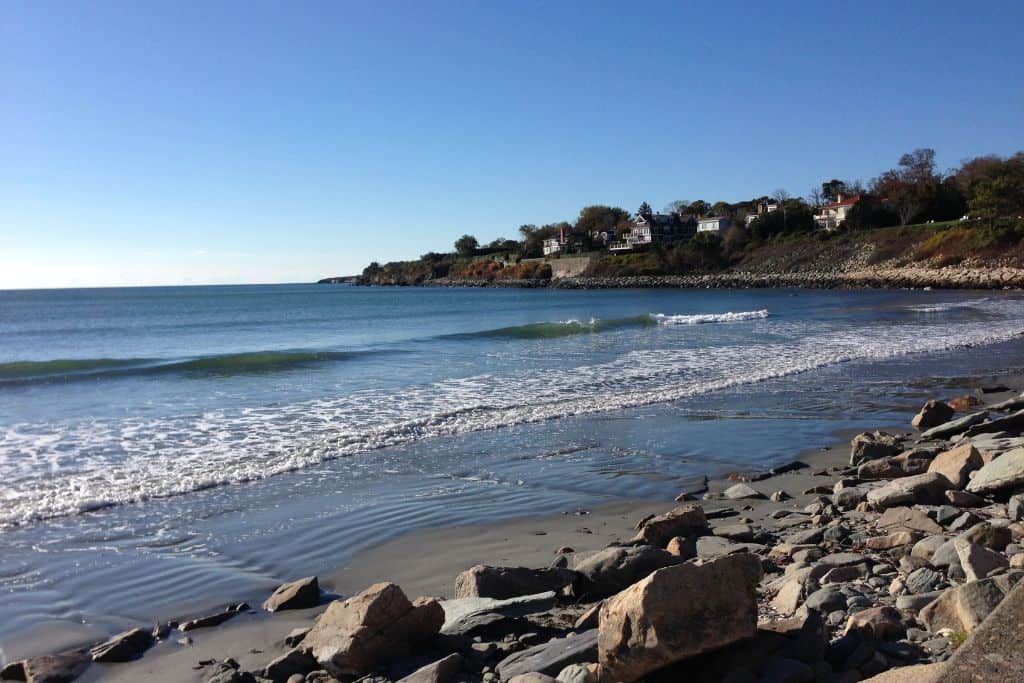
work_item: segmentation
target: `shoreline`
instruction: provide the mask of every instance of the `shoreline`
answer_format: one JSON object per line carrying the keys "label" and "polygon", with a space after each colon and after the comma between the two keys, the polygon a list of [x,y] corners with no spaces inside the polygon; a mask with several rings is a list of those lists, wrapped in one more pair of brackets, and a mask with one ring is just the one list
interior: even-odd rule
{"label": "shoreline", "polygon": [[[411,531],[359,552],[347,562],[321,575],[327,592],[318,607],[272,614],[251,609],[215,628],[203,629],[178,637],[175,633],[155,645],[144,657],[128,663],[92,665],[78,680],[205,680],[208,672],[196,663],[230,656],[244,668],[260,669],[271,657],[284,653],[283,638],[293,629],[310,625],[335,596],[347,597],[380,580],[394,581],[410,594],[451,598],[455,575],[475,564],[543,567],[556,558],[555,549],[568,544],[575,552],[565,553],[569,562],[621,540],[629,539],[637,520],[664,512],[673,505],[668,501],[623,500],[604,505],[580,515],[568,514],[516,518],[497,522]],[[824,448],[802,452],[796,456],[810,467],[747,483],[766,496],[781,488],[794,497],[782,504],[766,499],[743,500],[744,524],[766,524],[779,509],[797,509],[816,496],[807,491],[832,482],[845,469],[847,434],[836,433]],[[1009,384],[1013,391],[984,395],[988,403],[1016,395],[1024,386],[1024,378],[1015,375],[997,376],[966,377],[947,391],[975,391],[988,380]],[[706,499],[696,498],[708,510],[738,505],[720,498],[725,489],[745,479],[741,476],[730,479],[709,480]],[[897,434],[910,432],[906,426],[889,427]],[[63,642],[59,649],[87,644]],[[191,617],[212,612],[192,611]]]}
{"label": "shoreline", "polygon": [[949,266],[941,268],[893,268],[871,267],[853,270],[834,269],[825,271],[761,272],[732,271],[717,273],[685,275],[656,275],[609,277],[592,277],[580,276],[539,280],[500,279],[488,280],[443,278],[415,283],[371,283],[356,281],[353,286],[385,286],[556,289],[610,289],[629,288],[652,289],[664,288],[687,289],[764,289],[793,288],[820,289],[910,289],[961,290],[965,289],[996,290],[1024,288],[1024,269],[1007,267],[977,268]]}

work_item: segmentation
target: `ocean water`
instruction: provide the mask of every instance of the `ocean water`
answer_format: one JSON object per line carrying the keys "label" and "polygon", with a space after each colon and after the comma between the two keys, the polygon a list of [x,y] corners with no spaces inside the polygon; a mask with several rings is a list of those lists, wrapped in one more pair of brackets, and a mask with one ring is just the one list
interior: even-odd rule
{"label": "ocean water", "polygon": [[797,290],[612,290],[608,291],[409,289],[284,285],[0,292],[0,589],[7,618],[0,623],[0,647],[24,643],[58,624],[84,635],[106,633],[196,605],[253,597],[280,581],[333,568],[361,549],[415,528],[563,511],[623,498],[670,499],[698,475],[767,467],[826,443],[837,430],[906,422],[906,411],[969,375],[1019,369],[1024,358],[1024,297],[1002,292],[844,292]]}

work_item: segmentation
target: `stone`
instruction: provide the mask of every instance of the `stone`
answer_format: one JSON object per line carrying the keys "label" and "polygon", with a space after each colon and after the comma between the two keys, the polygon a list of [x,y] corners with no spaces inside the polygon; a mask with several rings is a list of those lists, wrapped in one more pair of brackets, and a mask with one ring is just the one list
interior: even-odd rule
{"label": "stone", "polygon": [[937,549],[948,541],[948,537],[940,535],[933,535],[922,539],[915,543],[911,551],[911,556],[920,558],[930,562]]}
{"label": "stone", "polygon": [[944,591],[942,595],[920,611],[919,618],[929,631],[934,633],[947,628],[960,633],[970,633],[990,614],[1003,599],[1008,590],[1005,582],[999,581],[1003,576],[967,583]]}
{"label": "stone", "polygon": [[535,672],[530,672],[528,673],[515,675],[508,679],[508,683],[553,683],[558,680],[548,675]]}
{"label": "stone", "polygon": [[943,579],[942,575],[932,569],[925,567],[921,567],[910,573],[904,581],[907,591],[912,594],[930,593]]}
{"label": "stone", "polygon": [[961,433],[965,432],[972,427],[985,421],[989,414],[986,410],[970,414],[961,418],[955,419],[927,430],[921,434],[922,438],[927,439],[947,439]]}
{"label": "stone", "polygon": [[824,587],[810,594],[804,603],[807,608],[815,610],[822,613],[828,613],[837,610],[845,610],[846,606],[846,597],[839,588],[833,587]]}
{"label": "stone", "polygon": [[1019,521],[1024,520],[1024,494],[1015,494],[1008,499],[1007,508],[1008,517],[1010,520]]}
{"label": "stone", "polygon": [[661,569],[605,602],[601,610],[598,641],[598,652],[602,680],[630,682],[674,662],[754,636],[757,629],[756,586],[762,575],[761,561],[753,555],[740,553],[719,558],[702,565],[686,564]]}
{"label": "stone", "polygon": [[923,593],[902,595],[896,598],[895,606],[900,610],[912,613],[916,613],[941,596],[944,591],[931,591]]}
{"label": "stone", "polygon": [[305,675],[317,669],[318,663],[309,652],[299,648],[294,648],[269,662],[261,673],[262,677],[276,683],[285,683],[295,674]]}
{"label": "stone", "polygon": [[867,493],[864,489],[854,486],[852,487],[845,487],[834,493],[832,499],[834,505],[842,510],[846,510],[853,509],[866,498]]}
{"label": "stone", "polygon": [[1002,551],[1011,543],[1013,536],[1010,528],[996,525],[987,521],[976,524],[960,534],[958,538],[998,551]]}
{"label": "stone", "polygon": [[139,628],[135,628],[121,633],[90,650],[90,656],[94,662],[110,663],[115,662],[126,662],[140,657],[154,642],[154,637],[150,631]]}
{"label": "stone", "polygon": [[876,509],[881,510],[891,507],[913,504],[929,504],[938,502],[944,491],[950,489],[950,484],[944,476],[933,472],[893,480],[884,486],[869,491],[867,495],[867,502]]}
{"label": "stone", "polygon": [[921,538],[921,532],[903,531],[899,531],[888,535],[868,538],[865,543],[866,547],[872,550],[889,550],[895,548],[917,543]]}
{"label": "stone", "polygon": [[979,398],[973,395],[965,395],[960,397],[956,397],[946,403],[957,412],[965,412],[976,408],[983,405],[983,401]]}
{"label": "stone", "polygon": [[792,498],[792,496],[783,490],[777,490],[771,494],[769,498],[773,502],[783,502]]}
{"label": "stone", "polygon": [[67,683],[79,677],[89,667],[90,659],[84,651],[72,651],[65,653],[35,657],[27,659],[21,662],[21,671],[24,675],[24,679],[30,683]]}
{"label": "stone", "polygon": [[856,435],[851,442],[851,448],[850,465],[855,466],[867,461],[894,455],[900,452],[896,437],[884,432],[878,431],[874,432],[867,432]]}
{"label": "stone", "polygon": [[733,524],[714,528],[713,531],[714,536],[728,539],[736,541],[751,541],[754,537],[754,529],[748,524]]}
{"label": "stone", "polygon": [[424,666],[398,681],[401,683],[447,683],[455,679],[464,669],[466,662],[462,655],[454,653],[439,660]]}
{"label": "stone", "polygon": [[876,521],[876,525],[889,531],[900,530],[916,531],[929,534],[940,534],[944,530],[922,510],[918,508],[904,507],[893,507],[885,510]]}
{"label": "stone", "polygon": [[864,633],[880,640],[898,639],[904,635],[905,629],[899,611],[892,607],[886,605],[866,609],[850,616],[844,631],[844,635],[854,632]]}
{"label": "stone", "polygon": [[215,662],[206,683],[256,683],[256,677],[250,672],[241,670],[237,662],[230,658],[220,662]]}
{"label": "stone", "polygon": [[907,457],[909,453],[865,462],[858,466],[857,475],[860,480],[872,480],[891,479],[925,473],[930,463],[930,459],[915,457]]}
{"label": "stone", "polygon": [[284,640],[284,644],[289,647],[294,647],[301,643],[310,630],[310,627],[302,627],[291,630]]}
{"label": "stone", "polygon": [[598,678],[594,671],[588,666],[581,664],[570,664],[561,671],[555,679],[561,683],[597,683]]}
{"label": "stone", "polygon": [[992,493],[1003,489],[1016,487],[1024,484],[1024,446],[1008,451],[977,470],[974,476],[966,487],[967,491],[978,494]]}
{"label": "stone", "polygon": [[510,619],[548,610],[555,606],[556,593],[552,591],[502,600],[490,598],[461,598],[441,601],[441,606],[444,611],[445,619],[440,632],[447,635],[467,635],[476,629]]}
{"label": "stone", "polygon": [[320,592],[317,576],[310,576],[279,586],[263,604],[264,609],[271,612],[293,609],[301,609],[315,607],[319,604]]}
{"label": "stone", "polygon": [[336,677],[358,676],[371,670],[377,665],[408,655],[416,644],[434,637],[439,631],[445,620],[444,610],[436,600],[420,598],[411,603],[397,585],[390,583],[377,583],[346,601],[333,601],[318,618],[303,642],[302,648],[311,653],[322,667]]}
{"label": "stone", "polygon": [[762,499],[766,496],[747,484],[741,484],[732,485],[722,493],[724,497],[730,500],[753,499]]}
{"label": "stone", "polygon": [[695,540],[691,538],[679,537],[675,537],[669,541],[666,547],[666,551],[672,555],[680,558],[684,560],[694,558],[697,554],[697,544],[699,540]]}
{"label": "stone", "polygon": [[233,618],[239,614],[241,610],[234,607],[228,607],[225,611],[183,622],[178,627],[181,632],[186,632],[201,628],[207,628],[217,626]]}
{"label": "stone", "polygon": [[1024,428],[1024,410],[1020,410],[1008,416],[996,418],[973,426],[964,432],[965,437],[974,437],[982,434],[999,433],[1010,433],[1019,434]]}
{"label": "stone", "polygon": [[797,532],[791,534],[785,538],[785,542],[791,545],[813,545],[821,542],[824,536],[824,529],[815,528]]}
{"label": "stone", "polygon": [[497,665],[496,671],[503,681],[515,676],[535,672],[551,676],[558,675],[567,665],[594,661],[598,654],[598,629],[593,629],[580,633],[570,634],[562,638],[554,638],[546,642],[508,656]]}
{"label": "stone", "polygon": [[574,623],[574,629],[578,630],[586,630],[596,628],[598,624],[600,607],[603,601],[599,601],[586,610]]}
{"label": "stone", "polygon": [[665,547],[673,537],[694,537],[705,532],[708,526],[702,506],[695,504],[687,504],[675,508],[667,513],[647,518],[637,525],[637,534],[632,541],[661,548]]}
{"label": "stone", "polygon": [[978,507],[984,505],[986,501],[981,497],[966,491],[949,490],[944,493],[945,500],[952,505],[961,508],[965,508]]}
{"label": "stone", "polygon": [[577,578],[573,585],[573,594],[578,597],[603,598],[614,594],[647,576],[657,569],[681,563],[685,558],[673,555],[664,550],[650,546],[629,546],[627,547],[610,547],[578,562],[575,568]]}
{"label": "stone", "polygon": [[971,542],[963,538],[956,538],[954,543],[960,562],[968,581],[976,581],[987,577],[996,570],[1008,567],[1008,559],[1000,554],[982,546]]}
{"label": "stone", "polygon": [[556,567],[537,569],[522,567],[509,567],[482,565],[477,565],[457,575],[455,585],[455,598],[480,597],[499,599],[506,599],[552,591],[558,591],[570,585],[578,578],[576,572],[568,569]]}
{"label": "stone", "polygon": [[914,417],[911,422],[913,428],[919,431],[924,431],[943,424],[949,421],[954,417],[955,411],[946,403],[934,400],[929,400]]}
{"label": "stone", "polygon": [[771,605],[774,610],[781,614],[792,614],[799,608],[804,589],[804,582],[794,579],[784,583],[771,601]]}
{"label": "stone", "polygon": [[946,451],[938,455],[931,463],[928,471],[944,475],[954,489],[963,489],[970,480],[970,473],[981,467],[983,463],[980,452],[971,444],[967,443],[950,450]]}

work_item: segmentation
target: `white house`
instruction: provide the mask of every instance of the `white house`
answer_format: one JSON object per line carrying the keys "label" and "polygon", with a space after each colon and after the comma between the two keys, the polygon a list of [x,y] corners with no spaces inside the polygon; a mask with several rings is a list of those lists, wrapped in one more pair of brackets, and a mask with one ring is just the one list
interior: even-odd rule
{"label": "white house", "polygon": [[678,239],[687,234],[692,234],[692,219],[680,217],[674,214],[651,214],[647,216],[637,214],[629,231],[622,240],[608,245],[610,251],[629,251],[655,242],[670,241]]}
{"label": "white house", "polygon": [[559,238],[551,238],[543,240],[543,255],[548,256],[560,252],[562,248]]}
{"label": "white house", "polygon": [[727,229],[729,221],[728,217],[716,216],[703,218],[698,221],[697,233],[713,233],[720,234]]}
{"label": "white house", "polygon": [[775,201],[771,200],[764,200],[757,203],[757,211],[753,213],[748,213],[745,218],[745,224],[749,227],[751,223],[759,217],[763,215],[777,211],[780,205]]}
{"label": "white house", "polygon": [[851,197],[845,197],[841,194],[838,194],[835,202],[824,205],[819,209],[819,213],[814,215],[814,219],[820,228],[826,230],[833,230],[839,227],[845,220],[850,210],[862,200],[861,195],[855,195]]}

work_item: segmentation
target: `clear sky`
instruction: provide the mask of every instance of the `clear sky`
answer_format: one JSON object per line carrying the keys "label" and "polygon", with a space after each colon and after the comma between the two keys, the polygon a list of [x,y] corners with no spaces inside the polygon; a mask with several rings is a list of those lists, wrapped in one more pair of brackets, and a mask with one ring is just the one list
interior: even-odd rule
{"label": "clear sky", "polygon": [[329,275],[357,273],[371,260],[393,260],[445,248],[466,231],[484,240],[514,235],[520,224],[572,220],[583,205],[603,202],[635,210],[643,200],[658,209],[674,199],[741,200],[783,188],[798,196],[829,177],[869,179],[915,147],[934,147],[941,168],[981,153],[1007,154],[1024,148],[1024,2],[921,2],[460,2],[138,2],[10,1],[0,7],[0,288],[141,284],[306,281]]}

